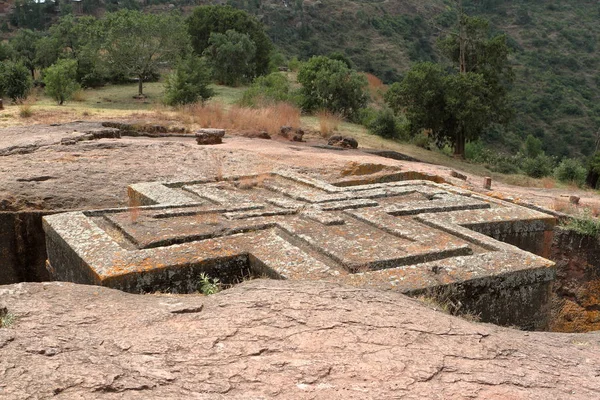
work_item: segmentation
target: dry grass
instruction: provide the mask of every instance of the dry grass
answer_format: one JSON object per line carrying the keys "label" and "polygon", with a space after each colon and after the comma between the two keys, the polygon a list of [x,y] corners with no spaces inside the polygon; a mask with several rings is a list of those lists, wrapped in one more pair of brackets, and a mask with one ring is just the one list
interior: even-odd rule
{"label": "dry grass", "polygon": [[71,99],[76,102],[85,102],[87,98],[85,91],[82,89],[80,89],[76,91],[71,95]]}
{"label": "dry grass", "polygon": [[208,155],[209,159],[208,164],[209,170],[212,169],[212,174],[215,178],[216,181],[222,181],[224,176],[223,167],[223,160],[221,154],[214,152],[216,153],[209,153]]}
{"label": "dry grass", "polygon": [[343,121],[343,120],[340,116],[325,110],[316,113],[319,123],[319,130],[322,137],[327,138],[332,135],[334,131],[338,130],[339,127]]}
{"label": "dry grass", "polygon": [[551,189],[556,187],[556,182],[554,178],[549,177],[545,177],[541,179],[541,183],[544,189]]}
{"label": "dry grass", "polygon": [[191,124],[207,128],[220,128],[238,131],[265,131],[272,135],[279,133],[281,127],[284,126],[300,127],[300,110],[296,107],[287,103],[281,103],[259,108],[250,108],[238,106],[232,106],[228,108],[220,103],[213,102],[204,105],[197,104],[181,108],[182,118],[186,124]]}
{"label": "dry grass", "polygon": [[263,185],[266,180],[271,176],[267,173],[263,173],[258,175],[249,177],[244,177],[236,182],[236,187],[240,188],[240,189],[244,190]]}
{"label": "dry grass", "polygon": [[573,214],[577,211],[577,207],[573,204],[568,201],[570,200],[559,198],[554,198],[552,207],[555,211],[562,212],[568,214]]}
{"label": "dry grass", "polygon": [[24,103],[20,105],[19,106],[19,117],[24,118],[29,118],[33,116],[32,104]]}
{"label": "dry grass", "polygon": [[373,101],[379,103],[383,103],[383,96],[386,92],[387,88],[383,82],[379,78],[372,74],[368,73],[363,73],[368,82],[368,91]]}

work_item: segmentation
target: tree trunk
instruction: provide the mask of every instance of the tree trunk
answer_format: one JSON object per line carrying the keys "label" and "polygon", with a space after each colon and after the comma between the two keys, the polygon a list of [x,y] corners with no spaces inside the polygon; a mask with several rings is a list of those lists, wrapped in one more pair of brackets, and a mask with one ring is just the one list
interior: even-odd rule
{"label": "tree trunk", "polygon": [[143,76],[141,75],[139,75],[138,92],[138,97],[140,97],[140,98],[144,96],[143,93]]}
{"label": "tree trunk", "polygon": [[464,159],[465,157],[465,143],[466,141],[464,133],[461,131],[462,132],[458,132],[454,146],[454,157],[457,158]]}
{"label": "tree trunk", "polygon": [[590,188],[594,189],[597,187],[598,181],[600,179],[600,175],[597,172],[590,170],[587,175],[586,179],[586,183]]}

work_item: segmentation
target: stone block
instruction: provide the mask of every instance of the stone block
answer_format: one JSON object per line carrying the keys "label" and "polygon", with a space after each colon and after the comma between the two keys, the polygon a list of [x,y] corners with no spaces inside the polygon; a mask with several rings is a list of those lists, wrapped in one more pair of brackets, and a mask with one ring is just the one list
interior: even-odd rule
{"label": "stone block", "polygon": [[218,144],[222,143],[222,139],[225,134],[225,129],[211,129],[205,128],[207,129],[202,129],[198,130],[195,134],[197,143],[200,145],[211,145]]}

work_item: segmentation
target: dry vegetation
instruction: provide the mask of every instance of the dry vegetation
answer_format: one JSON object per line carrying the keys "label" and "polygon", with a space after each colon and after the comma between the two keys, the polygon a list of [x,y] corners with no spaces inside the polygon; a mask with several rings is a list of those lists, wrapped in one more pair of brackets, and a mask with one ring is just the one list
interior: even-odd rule
{"label": "dry vegetation", "polygon": [[196,104],[184,107],[180,110],[180,114],[183,121],[188,124],[206,128],[223,128],[242,132],[247,131],[265,131],[272,135],[278,134],[282,126],[300,127],[301,123],[300,118],[300,110],[296,107],[287,103],[279,103],[274,105],[257,108],[251,108],[236,106],[227,107],[218,101],[205,104]]}
{"label": "dry vegetation", "polygon": [[385,93],[387,88],[385,84],[376,76],[370,73],[363,73],[368,82],[368,91],[371,97],[372,101],[380,104],[384,102],[383,97]]}
{"label": "dry vegetation", "polygon": [[316,115],[318,119],[319,125],[319,131],[322,137],[327,138],[333,134],[333,132],[338,130],[343,120],[340,116],[332,113],[328,111],[324,110],[325,111],[319,111]]}

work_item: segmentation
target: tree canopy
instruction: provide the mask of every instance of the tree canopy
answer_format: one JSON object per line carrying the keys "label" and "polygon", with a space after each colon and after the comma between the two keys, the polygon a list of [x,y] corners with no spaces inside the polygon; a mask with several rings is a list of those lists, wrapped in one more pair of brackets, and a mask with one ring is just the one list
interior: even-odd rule
{"label": "tree canopy", "polygon": [[72,96],[75,91],[79,89],[79,86],[76,81],[77,65],[77,61],[70,59],[57,60],[57,63],[47,68],[44,72],[44,80],[46,93],[54,99],[61,105]]}
{"label": "tree canopy", "polygon": [[206,57],[213,68],[214,76],[218,83],[233,86],[250,82],[254,74],[255,68],[254,62],[256,51],[256,47],[248,35],[232,30],[228,30],[224,34],[215,32],[210,35],[209,45],[202,54]]}
{"label": "tree canopy", "polygon": [[344,62],[323,56],[315,56],[302,65],[298,73],[298,82],[302,84],[301,95],[302,108],[306,111],[313,111],[321,109],[326,109],[334,113],[338,113],[347,118],[352,119],[356,117],[360,109],[365,107],[368,100],[368,96],[365,90],[368,84],[365,76],[349,69]]}
{"label": "tree canopy", "polygon": [[253,73],[253,77],[267,74],[269,70],[270,54],[273,47],[271,41],[265,32],[263,25],[252,16],[244,11],[235,9],[229,6],[201,6],[194,9],[193,13],[187,19],[187,27],[191,40],[192,47],[197,55],[202,55],[205,50],[210,46],[210,40],[211,34],[217,33],[224,34],[230,30],[234,30],[242,34],[246,34],[254,44],[255,48],[255,52],[254,57],[251,61],[254,66]]}
{"label": "tree canopy", "polygon": [[105,32],[105,39],[103,48],[109,69],[113,71],[118,71],[137,76],[139,84],[138,95],[143,97],[143,82],[150,75],[156,72],[159,67],[173,65],[181,55],[187,51],[189,45],[185,27],[179,15],[175,14],[146,14],[136,11],[123,10],[107,14],[104,20]]}
{"label": "tree canopy", "polygon": [[504,36],[490,37],[489,26],[485,20],[461,15],[457,33],[452,33],[440,41],[440,46],[456,69],[452,70],[445,69],[440,65],[429,63],[420,63],[413,66],[400,83],[395,83],[386,94],[385,98],[389,106],[396,111],[404,110],[410,123],[413,133],[421,129],[426,129],[439,145],[448,143],[453,146],[456,155],[464,157],[465,151],[465,142],[477,139],[487,127],[494,123],[502,123],[507,121],[511,114],[511,109],[507,95],[507,87],[512,80],[512,72],[508,59],[509,50]]}

